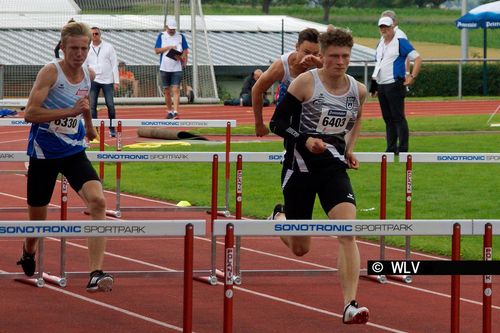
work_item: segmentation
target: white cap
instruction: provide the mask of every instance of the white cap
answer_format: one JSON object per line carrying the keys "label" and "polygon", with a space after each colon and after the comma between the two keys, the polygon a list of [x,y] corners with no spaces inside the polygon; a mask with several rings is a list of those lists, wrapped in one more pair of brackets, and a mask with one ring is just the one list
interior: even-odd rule
{"label": "white cap", "polygon": [[384,16],[379,19],[378,24],[379,28],[381,26],[392,26],[393,24],[393,20],[389,17]]}
{"label": "white cap", "polygon": [[175,29],[173,30],[177,29],[177,24],[175,18],[168,18],[166,24],[169,29]]}

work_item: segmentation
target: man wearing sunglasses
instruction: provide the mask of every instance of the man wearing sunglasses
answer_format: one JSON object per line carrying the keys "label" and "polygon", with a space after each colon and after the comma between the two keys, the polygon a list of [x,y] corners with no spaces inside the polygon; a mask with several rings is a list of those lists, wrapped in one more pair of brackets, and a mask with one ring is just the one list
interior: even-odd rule
{"label": "man wearing sunglasses", "polygon": [[112,121],[116,116],[113,96],[114,92],[118,90],[119,86],[119,77],[117,56],[114,48],[110,43],[106,42],[101,39],[101,30],[97,27],[92,27],[92,42],[90,45],[86,62],[89,67],[92,68],[96,75],[91,84],[91,90],[89,95],[92,118],[97,119],[97,107],[98,97],[102,89],[105,101],[108,111],[108,116],[111,121],[110,126],[110,136],[115,138],[116,134]]}

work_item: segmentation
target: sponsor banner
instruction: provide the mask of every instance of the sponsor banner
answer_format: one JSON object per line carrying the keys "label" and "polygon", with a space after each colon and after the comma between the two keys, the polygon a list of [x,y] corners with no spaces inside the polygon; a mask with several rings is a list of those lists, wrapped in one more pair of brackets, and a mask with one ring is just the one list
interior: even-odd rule
{"label": "sponsor banner", "polygon": [[233,284],[234,266],[234,256],[235,256],[234,252],[234,248],[227,248],[226,251],[225,261],[226,265],[225,270],[225,284],[227,285],[231,285]]}
{"label": "sponsor banner", "polygon": [[[86,153],[89,159],[94,162],[188,162],[212,162],[214,154],[218,154],[218,159],[220,163],[225,162],[226,158],[224,152],[156,152],[142,151],[136,152],[114,151],[88,151],[87,149]],[[236,162],[238,155],[242,155],[243,163],[257,162],[264,163],[280,163],[283,159],[283,153],[269,152],[232,152],[230,155],[230,162]],[[25,151],[0,151],[0,161],[17,162],[24,162],[30,160]],[[362,162],[380,162],[382,154],[376,153],[358,153],[358,159]],[[394,156],[388,156],[388,162],[392,162]]]}
{"label": "sponsor banner", "polygon": [[491,278],[491,275],[500,275],[500,261],[455,261],[433,260],[368,260],[367,275],[484,275]]}
{"label": "sponsor banner", "polygon": [[484,235],[485,231],[485,225],[488,223],[492,225],[492,234],[495,235],[500,235],[500,220],[491,220],[483,219],[485,220],[478,219],[477,220],[473,220],[473,235]]}
{"label": "sponsor banner", "polygon": [[26,152],[27,151],[0,151],[0,161],[3,162],[24,162],[29,161],[29,157]]}
{"label": "sponsor banner", "polygon": [[412,154],[404,153],[400,153],[400,162],[406,162],[408,154],[412,156],[412,162],[415,163],[421,162],[434,163],[500,163],[500,153],[410,153]]}
{"label": "sponsor banner", "polygon": [[286,235],[293,236],[377,236],[385,235],[386,236],[393,235],[407,236],[420,235],[453,235],[453,225],[460,222],[462,235],[468,235],[472,234],[472,220],[351,220],[302,220],[287,220],[280,221],[258,220],[215,220],[214,235],[225,235],[225,228],[227,223],[233,223],[235,235],[242,236],[248,235],[259,236],[282,236]]}
{"label": "sponsor banner", "polygon": [[205,235],[205,220],[182,221],[174,220],[151,220],[146,222],[142,221],[121,221],[117,222],[105,221],[4,221],[0,221],[0,237],[97,237],[117,237],[140,236],[181,236],[185,235],[185,228],[188,223],[193,224],[195,235]]}
{"label": "sponsor banner", "polygon": [[[223,128],[227,127],[227,123],[230,123],[230,127],[236,127],[236,120],[196,120],[192,119],[186,120],[179,120],[171,119],[173,120],[161,119],[113,119],[112,123],[115,127],[120,121],[123,127],[193,127],[208,127]],[[110,126],[110,119],[93,119],[91,123],[95,126],[100,126],[102,121],[106,127]]]}
{"label": "sponsor banner", "polygon": [[95,151],[87,151],[87,155],[91,161],[116,162],[211,162],[213,157],[213,153],[195,152],[134,152],[112,151],[99,152]]}
{"label": "sponsor banner", "polygon": [[30,126],[31,124],[26,122],[23,118],[6,118],[4,119],[0,119],[0,126]]}

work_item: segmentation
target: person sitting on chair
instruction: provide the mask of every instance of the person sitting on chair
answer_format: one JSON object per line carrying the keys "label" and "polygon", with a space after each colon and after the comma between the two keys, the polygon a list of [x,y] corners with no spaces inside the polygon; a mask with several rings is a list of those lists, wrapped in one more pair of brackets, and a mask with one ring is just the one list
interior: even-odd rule
{"label": "person sitting on chair", "polygon": [[126,66],[125,62],[120,61],[118,66],[119,74],[120,86],[119,95],[122,96],[124,95],[128,97],[132,96],[133,97],[139,97],[139,83],[135,76],[133,72],[126,70],[125,66]]}

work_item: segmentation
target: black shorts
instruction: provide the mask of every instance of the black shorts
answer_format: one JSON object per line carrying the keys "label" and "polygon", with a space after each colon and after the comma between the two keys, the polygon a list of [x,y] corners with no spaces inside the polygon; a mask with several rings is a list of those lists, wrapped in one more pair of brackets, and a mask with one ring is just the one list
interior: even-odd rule
{"label": "black shorts", "polygon": [[27,197],[28,205],[35,207],[40,207],[48,205],[51,199],[57,178],[59,173],[63,174],[67,179],[72,188],[77,192],[81,189],[86,182],[93,180],[101,181],[91,163],[88,159],[84,151],[67,157],[56,159],[38,159],[30,157],[28,170]]}
{"label": "black shorts", "polygon": [[356,205],[355,199],[350,180],[345,168],[340,168],[336,167],[310,173],[306,173],[289,170],[284,168],[282,172],[282,183],[284,198],[286,218],[290,220],[303,220],[312,219],[315,199],[317,194],[320,200],[322,207],[326,214],[339,203],[348,202]]}

